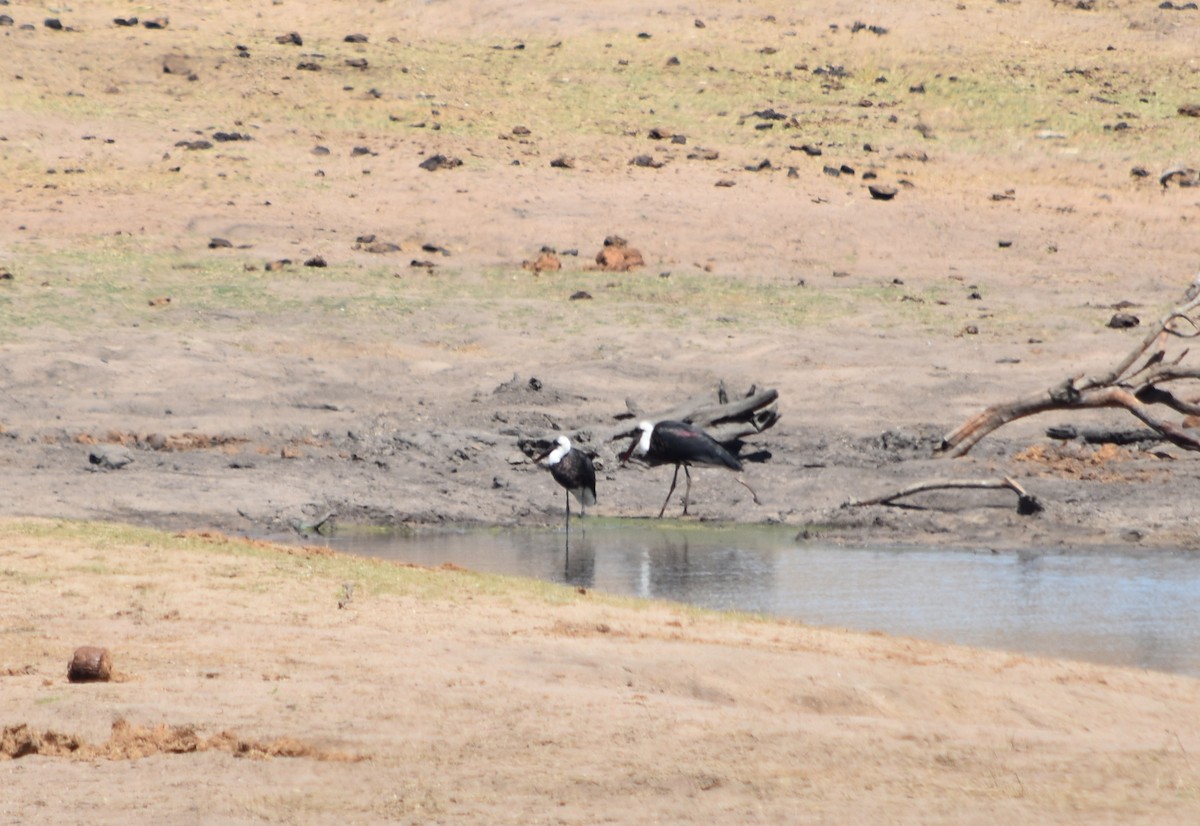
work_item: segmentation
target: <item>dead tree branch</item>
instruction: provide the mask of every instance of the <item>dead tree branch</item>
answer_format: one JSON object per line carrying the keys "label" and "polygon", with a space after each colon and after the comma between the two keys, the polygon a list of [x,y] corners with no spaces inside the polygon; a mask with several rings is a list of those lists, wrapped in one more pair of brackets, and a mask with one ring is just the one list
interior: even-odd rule
{"label": "dead tree branch", "polygon": [[1104,408],[1123,408],[1174,444],[1188,450],[1200,451],[1200,434],[1194,434],[1180,424],[1161,418],[1152,408],[1158,404],[1183,415],[1200,416],[1200,401],[1188,401],[1159,385],[1200,378],[1200,369],[1182,367],[1181,363],[1188,353],[1187,349],[1168,360],[1167,349],[1174,340],[1200,337],[1200,279],[1199,275],[1188,290],[1182,303],[1167,313],[1152,326],[1142,341],[1109,372],[1096,376],[1073,376],[1044,391],[993,405],[972,417],[944,437],[938,451],[941,455],[952,458],[964,455],[983,438],[1009,422],[1053,410],[1074,410]]}
{"label": "dead tree branch", "polygon": [[777,408],[778,393],[774,388],[760,391],[753,387],[742,397],[730,400],[723,381],[717,388],[716,401],[711,397],[699,396],[670,408],[647,414],[633,400],[625,400],[629,413],[621,415],[623,423],[604,433],[601,441],[607,442],[631,438],[642,420],[655,422],[667,420],[682,421],[702,427],[717,441],[725,443],[763,432],[773,426],[781,418]]}
{"label": "dead tree branch", "polygon": [[887,495],[859,501],[850,501],[843,504],[842,508],[876,505],[896,505],[895,500],[919,493],[935,490],[950,489],[1005,489],[1013,491],[1018,497],[1017,511],[1022,515],[1030,515],[1044,510],[1042,504],[1014,480],[1008,477],[997,479],[942,479],[928,480],[910,485],[900,490]]}

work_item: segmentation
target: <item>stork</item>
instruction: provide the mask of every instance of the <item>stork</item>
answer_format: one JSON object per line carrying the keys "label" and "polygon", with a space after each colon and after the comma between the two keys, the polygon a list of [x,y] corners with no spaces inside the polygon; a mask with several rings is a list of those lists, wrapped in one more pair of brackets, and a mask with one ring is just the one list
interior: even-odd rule
{"label": "stork", "polygon": [[[647,421],[640,422],[638,426],[639,431],[628,449],[620,457],[623,466],[630,458],[637,457],[652,467],[665,464],[675,464],[675,471],[669,491],[660,511],[659,518],[663,515],[676,486],[679,467],[684,467],[686,481],[683,514],[687,516],[691,482],[689,466],[695,465],[727,468],[740,473],[743,468],[741,461],[700,428],[684,422],[666,420],[655,423]],[[736,480],[749,490],[755,503],[760,503],[753,489],[739,475]]]}
{"label": "stork", "polygon": [[569,531],[570,497],[573,494],[580,504],[580,516],[586,515],[586,506],[596,504],[595,472],[591,457],[572,446],[568,436],[562,435],[557,438],[556,446],[537,457],[536,463],[545,459],[554,479],[565,490],[566,524]]}

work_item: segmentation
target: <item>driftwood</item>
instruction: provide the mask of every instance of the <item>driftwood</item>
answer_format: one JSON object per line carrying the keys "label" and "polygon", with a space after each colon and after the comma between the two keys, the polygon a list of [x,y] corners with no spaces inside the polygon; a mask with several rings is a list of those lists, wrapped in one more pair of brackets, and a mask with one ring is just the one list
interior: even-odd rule
{"label": "driftwood", "polygon": [[1185,300],[1155,323],[1141,342],[1109,372],[1096,376],[1073,376],[1046,390],[1013,400],[993,405],[971,418],[944,437],[938,451],[944,456],[952,458],[964,455],[983,438],[1009,422],[1048,411],[1106,408],[1123,408],[1168,441],[1184,449],[1200,451],[1200,435],[1175,422],[1162,417],[1154,406],[1159,405],[1184,416],[1200,416],[1200,404],[1185,399],[1163,386],[1181,381],[1200,379],[1200,368],[1182,366],[1188,349],[1168,358],[1168,347],[1173,341],[1200,337],[1200,279],[1199,275],[1185,294]]}
{"label": "driftwood", "polygon": [[112,664],[110,652],[107,648],[91,646],[83,646],[76,649],[68,668],[68,681],[75,682],[109,681],[112,674]]}
{"label": "driftwood", "polygon": [[945,489],[1009,489],[1018,495],[1017,511],[1022,515],[1030,515],[1044,510],[1042,504],[1014,480],[1008,477],[998,479],[958,480],[953,479],[943,480],[929,480],[913,484],[890,494],[866,500],[844,502],[843,507],[856,507],[874,505],[896,505],[895,500],[923,492]]}
{"label": "driftwood", "polygon": [[773,426],[781,418],[777,408],[778,393],[774,388],[760,391],[753,385],[743,397],[730,400],[723,380],[718,386],[715,400],[710,396],[699,396],[668,409],[647,413],[634,400],[626,399],[627,412],[617,416],[625,423],[611,429],[601,440],[606,442],[633,437],[641,420],[654,422],[670,420],[686,422],[702,428],[718,442],[727,443],[763,432]]}

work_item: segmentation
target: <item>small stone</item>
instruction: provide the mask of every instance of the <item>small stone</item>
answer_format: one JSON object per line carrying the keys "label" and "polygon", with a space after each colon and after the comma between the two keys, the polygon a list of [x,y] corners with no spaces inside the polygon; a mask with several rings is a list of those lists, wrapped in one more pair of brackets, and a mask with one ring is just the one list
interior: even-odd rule
{"label": "small stone", "polygon": [[1113,315],[1107,324],[1108,328],[1119,329],[1124,329],[1136,327],[1140,325],[1140,319],[1136,316],[1129,313],[1118,312]]}
{"label": "small stone", "polygon": [[892,200],[898,192],[897,188],[893,186],[877,184],[872,184],[868,186],[868,190],[872,198],[877,200],[886,201]]}
{"label": "small stone", "polygon": [[134,461],[131,452],[125,446],[112,444],[100,444],[94,446],[90,449],[88,458],[90,464],[105,470],[117,470],[126,466]]}
{"label": "small stone", "polygon": [[208,246],[209,249],[230,248],[234,245],[229,240],[222,238],[215,237],[210,239]]}

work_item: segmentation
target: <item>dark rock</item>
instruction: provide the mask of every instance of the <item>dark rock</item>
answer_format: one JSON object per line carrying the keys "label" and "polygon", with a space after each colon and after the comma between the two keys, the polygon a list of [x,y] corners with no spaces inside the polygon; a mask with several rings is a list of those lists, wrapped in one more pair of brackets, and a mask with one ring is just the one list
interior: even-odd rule
{"label": "dark rock", "polygon": [[303,61],[298,63],[296,69],[303,71],[321,71],[321,65],[314,61]]}
{"label": "dark rock", "polygon": [[205,150],[213,148],[213,143],[207,140],[200,139],[198,140],[184,140],[176,142],[175,146],[184,148],[188,150]]}
{"label": "dark rock", "polygon": [[43,24],[45,28],[53,30],[60,31],[64,29],[62,22],[57,18],[46,18]]}
{"label": "dark rock", "polygon": [[661,168],[665,163],[649,155],[643,154],[636,156],[629,161],[629,165],[646,168]]}
{"label": "dark rock", "polygon": [[244,133],[219,131],[212,134],[212,138],[218,142],[249,141],[253,138],[248,134]]}
{"label": "dark rock", "polygon": [[1106,326],[1115,329],[1124,329],[1136,327],[1140,325],[1140,319],[1136,316],[1129,313],[1118,312],[1112,316]]}
{"label": "dark rock", "polygon": [[345,36],[344,42],[349,43],[368,43],[368,36],[360,33],[356,33]]}
{"label": "dark rock", "polygon": [[352,68],[363,69],[367,69],[369,65],[367,60],[364,58],[350,58],[345,60],[345,65],[346,65]]}
{"label": "dark rock", "polygon": [[559,157],[551,161],[549,165],[553,168],[570,169],[575,168],[575,164],[573,159],[565,157]]}
{"label": "dark rock", "polygon": [[129,449],[121,445],[111,444],[100,444],[92,447],[89,452],[89,463],[102,470],[117,470],[133,462],[133,457]]}
{"label": "dark rock", "polygon": [[441,154],[436,154],[419,163],[419,167],[428,171],[435,171],[443,169],[450,169],[462,166],[463,162],[457,158],[450,158]]}
{"label": "dark rock", "polygon": [[286,45],[287,44],[292,44],[298,46],[303,45],[303,40],[300,34],[296,32],[292,32],[285,35],[280,35],[275,38],[277,43]]}
{"label": "dark rock", "polygon": [[574,301],[577,300],[590,300],[594,297],[590,293],[580,290],[572,294],[568,299]]}
{"label": "dark rock", "polygon": [[166,29],[169,24],[169,19],[161,17],[143,21],[144,28],[152,30],[159,30]]}
{"label": "dark rock", "polygon": [[304,266],[318,268],[323,268],[328,266],[326,260],[321,256],[314,256],[304,262]]}
{"label": "dark rock", "polygon": [[878,200],[887,201],[893,199],[898,191],[896,187],[887,185],[875,184],[869,184],[868,190],[872,198]]}
{"label": "dark rock", "polygon": [[138,25],[139,21],[137,17],[122,18],[118,17],[113,20],[114,25],[121,27],[132,27]]}
{"label": "dark rock", "polygon": [[222,238],[215,237],[210,239],[208,246],[209,249],[227,248],[232,248],[232,244],[229,240]]}

